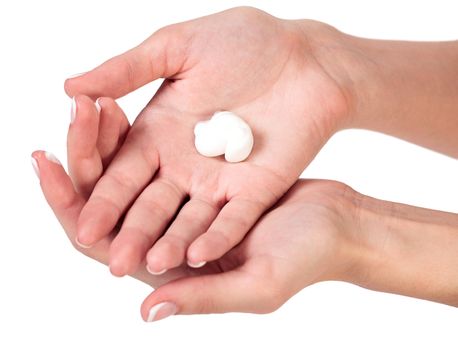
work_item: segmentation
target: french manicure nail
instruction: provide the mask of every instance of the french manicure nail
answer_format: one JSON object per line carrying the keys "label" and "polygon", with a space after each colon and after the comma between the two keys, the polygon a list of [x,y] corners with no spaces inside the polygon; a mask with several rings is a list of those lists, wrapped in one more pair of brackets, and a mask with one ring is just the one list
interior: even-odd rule
{"label": "french manicure nail", "polygon": [[101,109],[101,107],[99,103],[100,97],[95,101],[95,105],[98,112],[100,115]]}
{"label": "french manicure nail", "polygon": [[151,308],[148,315],[147,322],[152,322],[160,320],[176,314],[177,310],[177,308],[175,304],[170,302],[163,302],[151,307]]}
{"label": "french manicure nail", "polygon": [[31,157],[31,162],[35,172],[38,178],[40,179],[40,174],[38,164],[35,158]]}
{"label": "french manicure nail", "polygon": [[68,77],[67,79],[72,79],[83,75],[87,73],[88,72],[84,72],[80,73],[74,74]]}
{"label": "french manicure nail", "polygon": [[189,266],[193,268],[198,268],[203,267],[206,263],[206,261],[202,261],[197,263],[193,263],[189,261],[188,262],[187,261],[188,265]]}
{"label": "french manicure nail", "polygon": [[45,152],[45,157],[50,161],[56,164],[61,165],[60,161],[59,161],[55,155],[49,152]]}
{"label": "french manicure nail", "polygon": [[71,118],[70,123],[73,124],[76,116],[76,102],[75,97],[72,97],[71,112]]}
{"label": "french manicure nail", "polygon": [[92,247],[92,245],[86,245],[80,242],[78,238],[79,237],[75,237],[75,243],[79,246],[85,249],[88,249]]}
{"label": "french manicure nail", "polygon": [[160,275],[164,274],[167,270],[168,269],[164,269],[157,272],[150,269],[150,268],[147,264],[146,266],[146,270],[152,275]]}

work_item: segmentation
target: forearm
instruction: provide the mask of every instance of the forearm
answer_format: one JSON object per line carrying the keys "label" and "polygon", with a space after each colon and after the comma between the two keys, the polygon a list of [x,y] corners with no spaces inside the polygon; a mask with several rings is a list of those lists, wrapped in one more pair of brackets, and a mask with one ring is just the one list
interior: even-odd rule
{"label": "forearm", "polygon": [[362,254],[359,261],[359,273],[353,282],[369,289],[405,295],[423,299],[427,299],[451,305],[458,306],[458,214],[447,213],[378,200],[363,196],[359,204],[358,237]]}
{"label": "forearm", "polygon": [[[319,35],[311,35],[310,41],[317,59],[321,64],[346,92],[350,107],[346,128],[362,128],[386,133],[458,158],[458,41],[442,42],[413,42],[363,39],[347,35],[331,29],[325,31],[321,29]],[[307,30],[313,34],[313,30]]]}
{"label": "forearm", "polygon": [[458,41],[452,42],[434,42],[428,43],[370,40],[351,38],[356,48],[364,53],[368,61],[365,71],[369,72],[370,76],[358,76],[356,84],[360,85],[357,91],[360,104],[355,112],[354,126],[378,131],[402,138],[426,147],[458,158]]}

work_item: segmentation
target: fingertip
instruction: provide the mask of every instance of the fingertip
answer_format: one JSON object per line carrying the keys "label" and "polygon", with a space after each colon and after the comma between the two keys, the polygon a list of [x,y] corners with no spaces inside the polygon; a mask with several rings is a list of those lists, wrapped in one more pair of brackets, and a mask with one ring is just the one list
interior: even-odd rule
{"label": "fingertip", "polygon": [[72,98],[73,97],[72,82],[72,78],[67,78],[64,82],[64,90],[68,97]]}
{"label": "fingertip", "polygon": [[164,271],[180,266],[183,262],[185,258],[185,251],[182,247],[177,247],[172,244],[167,240],[167,236],[163,236],[160,240],[156,242],[153,246],[148,252],[146,258],[148,267],[150,273],[155,274],[160,274],[160,272]]}
{"label": "fingertip", "polygon": [[121,253],[120,255],[119,247],[116,247],[116,238],[112,243],[109,250],[109,270],[112,275],[118,277],[122,277],[128,274],[129,272],[127,268],[125,260],[123,255]]}
{"label": "fingertip", "polygon": [[192,268],[199,268],[205,265],[207,261],[213,260],[208,258],[207,253],[208,249],[205,246],[205,239],[202,240],[200,235],[190,246],[187,251],[187,264]]}
{"label": "fingertip", "polygon": [[114,276],[117,277],[123,277],[127,275],[127,274],[124,267],[121,265],[115,262],[112,262],[110,258],[109,269],[110,273]]}
{"label": "fingertip", "polygon": [[166,318],[176,314],[178,310],[177,306],[174,303],[170,302],[163,302],[152,306],[148,312],[148,316],[146,320],[146,322],[153,322],[165,319]]}
{"label": "fingertip", "polygon": [[92,248],[92,245],[88,245],[81,243],[77,235],[75,238],[75,243],[80,247],[85,249],[89,249]]}
{"label": "fingertip", "polygon": [[179,306],[173,296],[174,282],[170,285],[165,285],[162,287],[160,287],[151,293],[146,297],[142,303],[140,311],[142,319],[146,322],[152,322],[160,320],[172,315],[175,315],[179,313]]}
{"label": "fingertip", "polygon": [[129,242],[124,239],[119,240],[120,236],[119,234],[113,241],[110,247],[109,256],[110,256],[109,260],[110,270],[113,275],[120,277],[133,274],[137,272],[139,268],[144,257],[141,253],[141,249],[132,242]]}
{"label": "fingertip", "polygon": [[33,151],[31,155],[31,163],[35,173],[39,180],[40,181],[41,181],[40,172],[40,168],[38,160],[41,155],[44,151],[38,150],[34,151]]}
{"label": "fingertip", "polygon": [[83,208],[78,218],[77,225],[77,230],[76,234],[75,241],[80,247],[84,248],[88,247],[92,247],[96,243],[93,233],[92,235],[93,228],[90,221],[87,220],[85,212],[87,208],[87,205],[83,207]]}
{"label": "fingertip", "polygon": [[161,270],[156,270],[152,268],[151,268],[149,264],[146,265],[146,270],[152,275],[156,276],[161,275],[168,271],[169,270],[165,268]]}
{"label": "fingertip", "polygon": [[[79,246],[85,249],[88,249],[92,247],[95,243],[92,238],[92,237],[87,234],[84,233],[87,231],[82,231],[78,229],[78,233],[76,237],[75,238],[75,243]],[[85,232],[83,233],[80,232]]]}
{"label": "fingertip", "polygon": [[96,99],[95,104],[96,109],[99,114],[100,114],[102,108],[100,102],[101,97],[100,99],[100,97]]}
{"label": "fingertip", "polygon": [[80,73],[72,75],[65,79],[64,84],[64,90],[67,95],[71,98],[75,96],[76,94],[76,87],[80,79],[78,78],[82,78],[87,72],[82,72],[84,73]]}
{"label": "fingertip", "polygon": [[195,269],[203,267],[208,262],[204,261],[194,262],[188,260],[187,262],[188,266],[192,268],[197,268]]}

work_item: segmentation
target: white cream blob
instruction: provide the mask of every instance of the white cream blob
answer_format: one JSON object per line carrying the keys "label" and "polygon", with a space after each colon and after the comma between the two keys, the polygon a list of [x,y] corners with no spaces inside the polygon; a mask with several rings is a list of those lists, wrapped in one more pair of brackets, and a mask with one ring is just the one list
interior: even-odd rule
{"label": "white cream blob", "polygon": [[251,152],[254,144],[252,131],[249,126],[242,118],[231,112],[225,111],[221,111],[214,114],[210,120],[199,122],[195,125],[194,131],[195,137],[195,146],[199,154],[208,157],[216,157],[224,154],[227,162],[240,162],[246,159]]}

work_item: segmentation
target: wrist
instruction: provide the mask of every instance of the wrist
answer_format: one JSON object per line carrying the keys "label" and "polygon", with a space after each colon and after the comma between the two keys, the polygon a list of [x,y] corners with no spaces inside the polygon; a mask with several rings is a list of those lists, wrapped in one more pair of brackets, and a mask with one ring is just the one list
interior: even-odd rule
{"label": "wrist", "polygon": [[355,239],[358,243],[361,252],[357,254],[355,274],[350,277],[347,281],[372,290],[392,293],[436,301],[452,305],[458,306],[458,282],[456,278],[458,271],[458,258],[456,254],[458,247],[458,215],[379,200],[366,196],[361,196],[358,207],[358,230]]}
{"label": "wrist", "polygon": [[335,128],[334,132],[344,129],[352,127],[356,124],[355,120],[362,114],[360,103],[361,96],[361,92],[367,90],[367,84],[373,85],[376,79],[368,77],[374,74],[363,57],[363,54],[354,54],[358,51],[354,38],[325,23],[311,20],[299,20],[297,22],[302,36],[306,39],[305,44],[317,63],[328,77],[333,81],[338,88],[346,104],[345,111],[336,118]]}
{"label": "wrist", "polygon": [[332,224],[326,232],[331,234],[332,240],[327,253],[325,259],[321,265],[325,267],[317,281],[338,280],[357,284],[361,281],[365,279],[373,255],[372,248],[362,240],[361,217],[360,209],[365,196],[357,192],[350,187],[342,183],[331,181],[333,182],[327,182],[327,186],[322,188],[318,197],[321,204],[327,209],[326,217]]}

